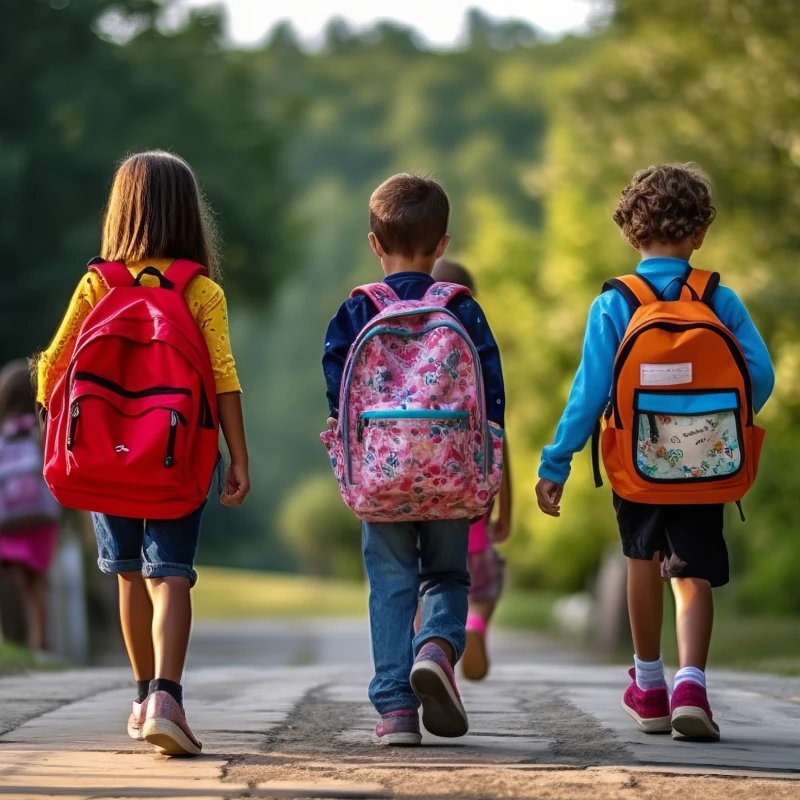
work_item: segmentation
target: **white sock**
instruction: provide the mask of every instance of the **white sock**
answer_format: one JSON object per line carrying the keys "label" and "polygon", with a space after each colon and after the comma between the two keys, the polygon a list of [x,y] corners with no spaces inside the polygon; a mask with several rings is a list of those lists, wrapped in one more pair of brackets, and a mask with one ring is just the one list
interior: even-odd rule
{"label": "white sock", "polygon": [[635,674],[636,683],[639,689],[644,690],[658,688],[666,686],[663,658],[660,657],[657,661],[651,662],[646,662],[641,660],[634,654]]}
{"label": "white sock", "polygon": [[673,689],[677,688],[679,684],[688,681],[701,685],[705,690],[706,686],[706,682],[705,673],[697,667],[686,667],[678,670],[675,676],[673,687]]}

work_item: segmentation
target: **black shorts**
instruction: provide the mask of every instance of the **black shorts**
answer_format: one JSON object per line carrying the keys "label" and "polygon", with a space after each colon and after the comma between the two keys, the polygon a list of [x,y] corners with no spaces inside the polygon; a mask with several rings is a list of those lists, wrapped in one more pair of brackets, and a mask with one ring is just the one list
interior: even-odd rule
{"label": "black shorts", "polygon": [[729,566],[728,551],[723,535],[723,504],[685,505],[650,505],[625,500],[614,494],[613,500],[625,557],[650,561],[659,553],[663,578],[696,578],[709,581],[712,587],[724,586],[729,580]]}

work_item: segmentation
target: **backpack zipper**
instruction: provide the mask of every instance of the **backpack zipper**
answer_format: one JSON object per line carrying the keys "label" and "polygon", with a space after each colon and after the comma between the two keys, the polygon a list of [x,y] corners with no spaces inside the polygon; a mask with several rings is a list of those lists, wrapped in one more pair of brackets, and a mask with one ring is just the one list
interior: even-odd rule
{"label": "backpack zipper", "polygon": [[134,399],[158,395],[175,394],[191,395],[191,390],[186,388],[167,386],[157,386],[135,391],[126,389],[119,384],[97,375],[87,372],[77,372],[74,376],[74,380],[80,380],[93,383],[109,390],[126,398]]}
{"label": "backpack zipper", "polygon": [[71,451],[73,447],[80,411],[79,402],[75,401],[72,407],[71,416],[67,441],[67,450]]}
{"label": "backpack zipper", "polygon": [[698,328],[710,330],[720,336],[726,343],[744,379],[745,397],[747,412],[747,426],[751,426],[753,422],[752,393],[752,382],[748,366],[741,348],[733,335],[720,326],[705,322],[679,323],[655,320],[642,326],[625,338],[616,357],[614,367],[611,400],[611,405],[613,410],[614,424],[617,429],[622,429],[621,416],[617,399],[618,381],[623,365],[638,337],[644,332],[653,328],[658,328],[671,332],[679,332]]}
{"label": "backpack zipper", "polygon": [[177,428],[179,420],[179,414],[174,410],[170,410],[170,427],[168,439],[166,455],[164,461],[165,468],[171,468],[174,464],[174,452],[177,433]]}

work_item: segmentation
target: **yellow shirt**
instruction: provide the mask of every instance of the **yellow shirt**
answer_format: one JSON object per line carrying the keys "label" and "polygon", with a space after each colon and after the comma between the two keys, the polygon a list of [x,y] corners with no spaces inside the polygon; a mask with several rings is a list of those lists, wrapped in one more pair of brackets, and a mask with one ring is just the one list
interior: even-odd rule
{"label": "yellow shirt", "polygon": [[[185,298],[192,314],[202,332],[210,354],[218,394],[241,391],[230,343],[226,299],[221,287],[205,276],[198,276],[191,281],[185,291]],[[38,382],[37,400],[46,408],[53,389],[66,370],[71,359],[81,326],[91,311],[109,291],[100,276],[90,271],[81,281],[75,291],[65,316],[51,344],[39,357],[37,362]],[[145,266],[153,266],[163,273],[167,270],[173,259],[149,259],[142,262],[126,265],[132,276],[137,276]],[[142,285],[157,285],[156,279],[151,276],[143,276]]]}

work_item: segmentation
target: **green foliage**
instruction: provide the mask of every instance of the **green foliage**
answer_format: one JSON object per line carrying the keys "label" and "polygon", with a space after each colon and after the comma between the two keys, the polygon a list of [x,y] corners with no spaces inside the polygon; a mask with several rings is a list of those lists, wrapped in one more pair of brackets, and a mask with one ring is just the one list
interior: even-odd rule
{"label": "green foliage", "polygon": [[362,574],[360,538],[360,523],[342,502],[335,484],[327,474],[309,476],[289,494],[279,517],[279,530],[282,538],[296,554],[304,572],[317,576],[333,576],[345,578],[359,578]]}
{"label": "green foliage", "polygon": [[[14,290],[0,297],[0,360],[31,353],[47,344],[87,261],[98,253],[101,212],[116,163],[131,151],[160,147],[180,153],[196,168],[208,198],[219,215],[230,296],[259,302],[271,296],[287,265],[287,186],[282,174],[279,127],[253,97],[253,78],[236,53],[223,49],[220,18],[210,13],[195,14],[181,31],[167,35],[158,30],[163,6],[150,0],[59,2],[12,0],[4,8],[0,37],[0,89],[5,107],[0,126],[0,250]],[[97,35],[98,25],[112,11],[136,33],[124,46]]]}

